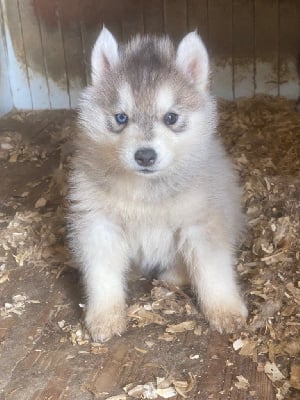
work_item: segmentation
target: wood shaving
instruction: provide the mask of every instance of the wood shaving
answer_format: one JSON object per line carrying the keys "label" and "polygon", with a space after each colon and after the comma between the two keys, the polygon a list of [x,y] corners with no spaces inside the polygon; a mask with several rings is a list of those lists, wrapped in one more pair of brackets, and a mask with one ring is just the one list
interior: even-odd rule
{"label": "wood shaving", "polygon": [[42,197],[38,199],[35,204],[35,208],[40,208],[45,207],[46,203],[47,205],[47,200],[44,198]]}
{"label": "wood shaving", "polygon": [[251,356],[252,358],[257,354],[256,350],[257,346],[257,342],[253,340],[245,340],[243,344],[243,347],[240,349],[239,354],[245,356]]}
{"label": "wood shaving", "polygon": [[156,313],[149,311],[145,310],[142,306],[137,306],[135,305],[131,307],[130,306],[127,313],[128,317],[136,321],[137,321],[139,327],[142,327],[151,324],[166,325],[167,321],[160,315]]}
{"label": "wood shaving", "polygon": [[[300,115],[295,111],[292,103],[284,99],[265,96],[258,96],[253,99],[241,99],[235,103],[223,102],[220,106],[220,129],[221,135],[239,170],[244,188],[243,206],[248,218],[248,229],[239,256],[237,268],[242,278],[246,297],[250,309],[249,326],[242,334],[233,335],[233,343],[237,342],[234,347],[240,354],[251,358],[256,362],[262,362],[263,366],[267,365],[266,371],[271,364],[279,370],[279,361],[287,375],[291,374],[291,357],[298,352],[299,332],[300,299],[298,283],[299,279],[300,217]],[[280,399],[288,396],[289,376],[274,375],[270,372],[268,376],[274,378],[280,376],[281,380],[272,381]],[[289,354],[286,349],[287,343],[292,343]]]}
{"label": "wood shaving", "polygon": [[185,321],[175,325],[168,325],[167,329],[166,327],[166,332],[169,333],[180,333],[192,330],[195,328],[195,322],[193,321]]}
{"label": "wood shaving", "polygon": [[264,371],[271,380],[273,382],[279,381],[284,379],[285,378],[283,374],[281,373],[279,369],[276,365],[275,363],[267,362],[266,363],[264,369]]}
{"label": "wood shaving", "polygon": [[165,332],[165,333],[162,334],[158,336],[158,337],[159,340],[163,340],[167,342],[172,342],[174,340],[174,336],[170,334]]}
{"label": "wood shaving", "polygon": [[189,376],[187,381],[183,381],[175,380],[172,381],[173,384],[175,389],[180,396],[184,398],[188,398],[188,393],[192,391],[196,383],[196,377],[192,374],[189,371]]}
{"label": "wood shaving", "polygon": [[248,390],[250,386],[249,382],[244,376],[240,375],[236,377],[238,381],[239,382],[235,382],[235,387],[237,387],[239,389],[244,390]]}
{"label": "wood shaving", "polygon": [[201,336],[202,334],[202,327],[199,325],[197,325],[194,329],[194,334],[197,336]]}
{"label": "wood shaving", "polygon": [[12,302],[6,302],[3,307],[0,308],[0,316],[4,318],[10,317],[14,314],[20,316],[25,310],[26,303],[28,303],[28,299],[27,296],[18,294],[20,295],[14,295],[12,298]]}
{"label": "wood shaving", "polygon": [[[66,323],[66,321],[62,320],[57,322],[59,327],[63,332],[68,334],[68,338],[70,342],[74,345],[80,345],[78,346],[86,345],[90,343],[90,337],[87,331],[82,327],[80,323],[74,325]],[[92,345],[91,352],[91,353],[96,354],[97,350],[96,351]],[[103,351],[99,350],[99,353],[104,353],[107,351]]]}
{"label": "wood shaving", "polygon": [[244,341],[240,338],[238,339],[236,339],[233,343],[233,347],[235,351],[236,349],[236,351],[242,348],[244,344]]}
{"label": "wood shaving", "polygon": [[[277,399],[285,399],[297,386],[295,359],[299,358],[300,336],[299,332],[300,322],[300,215],[300,114],[294,110],[294,103],[281,98],[258,96],[252,99],[242,99],[235,102],[220,101],[219,110],[219,132],[240,174],[243,191],[242,205],[248,220],[246,232],[238,254],[237,267],[243,291],[249,310],[248,328],[231,336],[232,343],[238,341],[234,348],[239,354],[252,359],[263,373],[268,373],[274,379],[275,366],[284,378],[273,381]],[[66,244],[65,201],[63,197],[67,192],[67,172],[70,150],[66,140],[73,132],[69,129],[53,136],[46,150],[36,143],[31,143],[17,132],[3,131],[0,137],[0,161],[9,169],[17,163],[29,162],[38,167],[51,153],[51,146],[61,149],[59,163],[53,176],[45,176],[41,180],[29,181],[19,194],[6,199],[0,209],[0,278],[1,288],[10,284],[9,277],[14,268],[35,268],[49,272],[59,279],[67,267],[72,266]],[[151,323],[162,327],[157,336],[158,340],[173,341],[174,335],[164,331],[164,326],[175,326],[194,318],[194,334],[204,335],[208,331],[203,328],[204,323],[194,298],[175,286],[154,280],[151,296],[139,301],[134,310],[129,307],[129,323],[139,328]],[[72,325],[66,322],[61,330],[62,336],[75,345],[88,344],[90,340],[80,325]],[[1,306],[1,319],[24,313],[30,299],[15,301],[10,297]],[[37,194],[31,201],[31,207],[24,208],[21,202],[28,201],[34,190]],[[30,114],[16,113],[15,118],[27,119]],[[273,371],[268,370],[270,363]],[[41,207],[34,208],[35,203]]]}
{"label": "wood shaving", "polygon": [[135,386],[131,384],[126,385],[123,389],[128,395],[134,398],[143,399],[155,399],[159,397],[166,399],[174,397],[178,394],[179,395],[184,398],[188,398],[187,394],[194,388],[196,382],[195,378],[196,377],[189,373],[189,377],[188,381],[180,381],[175,379],[170,376],[166,377],[156,377],[156,383],[150,382],[142,385],[142,384]]}
{"label": "wood shaving", "polygon": [[97,343],[98,344],[92,344],[91,348],[90,353],[96,355],[103,354],[107,354],[108,352],[108,348],[102,345]]}
{"label": "wood shaving", "polygon": [[148,350],[142,349],[136,346],[133,348],[138,352],[143,354],[147,354],[148,352]]}
{"label": "wood shaving", "polygon": [[293,363],[291,367],[290,382],[289,382],[292,387],[298,390],[300,390],[300,364],[298,363]]}
{"label": "wood shaving", "polygon": [[125,394],[121,394],[119,395],[111,396],[104,399],[107,400],[124,400],[128,399],[127,395]]}
{"label": "wood shaving", "polygon": [[4,273],[0,273],[0,284],[5,283],[7,281],[9,281],[9,276],[7,272],[2,272]]}
{"label": "wood shaving", "polygon": [[156,399],[159,397],[158,396],[154,383],[150,382],[143,385],[138,385],[127,391],[128,395],[134,398],[141,399]]}

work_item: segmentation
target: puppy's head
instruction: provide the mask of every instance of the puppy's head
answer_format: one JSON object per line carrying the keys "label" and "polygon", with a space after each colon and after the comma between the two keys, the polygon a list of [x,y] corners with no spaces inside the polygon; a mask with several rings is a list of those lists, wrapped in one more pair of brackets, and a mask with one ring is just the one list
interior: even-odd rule
{"label": "puppy's head", "polygon": [[99,158],[101,165],[107,172],[133,174],[150,178],[190,171],[199,167],[199,163],[207,157],[207,144],[215,125],[214,102],[209,93],[209,64],[207,52],[197,32],[190,33],[183,38],[176,52],[168,37],[161,38],[150,36],[136,37],[124,47],[119,46],[110,32],[104,27],[95,44],[92,54],[92,83],[82,95],[80,118],[84,133],[92,141],[94,148],[94,156]]}

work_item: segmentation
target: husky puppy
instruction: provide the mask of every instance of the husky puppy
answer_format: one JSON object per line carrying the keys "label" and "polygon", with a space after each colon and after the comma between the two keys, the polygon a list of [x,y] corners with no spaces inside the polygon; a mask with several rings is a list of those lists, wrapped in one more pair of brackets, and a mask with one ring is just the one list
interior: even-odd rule
{"label": "husky puppy", "polygon": [[215,102],[209,91],[209,61],[205,46],[196,32],[190,33],[183,38],[176,51],[168,37],[137,36],[122,48],[107,29],[103,28],[92,51],[92,84],[85,89],[81,98],[78,135],[75,140],[76,152],[73,162],[70,195],[71,201],[70,230],[71,246],[80,265],[87,294],[86,324],[94,341],[104,341],[116,334],[120,334],[126,329],[126,274],[131,264],[136,264],[147,273],[154,269],[159,271],[159,278],[178,285],[190,282],[196,293],[203,312],[213,328],[221,332],[230,332],[245,321],[247,310],[240,296],[234,273],[234,250],[241,231],[240,193],[232,166],[216,134],[217,115]]}

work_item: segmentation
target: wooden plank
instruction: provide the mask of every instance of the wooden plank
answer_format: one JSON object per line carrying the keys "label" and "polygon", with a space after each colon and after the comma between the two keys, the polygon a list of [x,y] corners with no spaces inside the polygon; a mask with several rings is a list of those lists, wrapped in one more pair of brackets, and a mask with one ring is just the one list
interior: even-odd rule
{"label": "wooden plank", "polygon": [[40,26],[42,44],[43,46],[45,66],[48,83],[50,107],[53,109],[58,108],[70,108],[70,100],[68,92],[68,85],[65,64],[65,58],[62,37],[60,26],[57,16],[56,2],[52,4],[54,17],[51,24],[41,21],[39,8],[44,4],[39,0],[35,0],[36,13],[37,13]]}
{"label": "wooden plank", "polygon": [[[113,2],[108,0],[103,2],[103,7],[100,14],[102,20],[105,25],[112,33],[118,41],[122,41],[122,21],[124,17],[127,4],[127,1],[117,2],[119,1]],[[99,32],[102,27],[103,26],[99,26]],[[131,0],[126,0],[129,1]]]}
{"label": "wooden plank", "polygon": [[[224,383],[221,391],[230,394],[230,400],[249,400],[249,394],[245,391],[237,388],[235,384],[237,381],[237,376],[242,375],[249,381],[251,390],[256,394],[253,399],[274,400],[275,398],[274,389],[270,380],[264,372],[257,370],[257,364],[252,361],[250,357],[239,356],[238,354],[234,354],[231,358],[231,365],[226,368],[224,375]],[[228,398],[225,394],[224,399]]]}
{"label": "wooden plank", "polygon": [[80,23],[78,17],[73,20],[67,18],[69,11],[69,3],[62,1],[58,7],[62,32],[67,77],[70,100],[70,107],[73,108],[77,107],[79,96],[83,88],[86,84],[86,75],[83,54],[83,49],[81,31]]}
{"label": "wooden plank", "polygon": [[208,11],[207,0],[187,0],[187,19],[188,31],[192,31],[197,30],[206,45],[208,42]]}
{"label": "wooden plank", "polygon": [[1,61],[0,76],[0,91],[1,95],[0,98],[0,116],[1,116],[9,112],[13,107],[13,102],[12,93],[9,76],[8,63],[8,55],[6,43],[5,30],[2,7],[2,2],[0,2],[0,57]]}
{"label": "wooden plank", "polygon": [[99,26],[95,26],[89,27],[86,23],[82,22],[81,25],[82,44],[83,48],[83,56],[85,69],[86,79],[87,83],[90,84],[91,82],[91,55],[92,49],[99,34],[101,30],[102,24],[99,24]]}
{"label": "wooden plank", "polygon": [[67,365],[66,360],[61,357],[63,350],[59,350],[51,354],[54,362],[58,365],[54,370],[50,379],[46,384],[44,389],[39,393],[35,393],[31,399],[32,400],[57,399],[61,399],[66,396],[67,396],[68,392],[68,383],[73,370]]}
{"label": "wooden plank", "polygon": [[122,36],[122,28],[120,18],[122,11],[120,5],[108,2],[101,2],[93,0],[89,0],[85,4],[83,9],[85,12],[80,22],[81,28],[82,41],[84,61],[87,82],[91,83],[91,53],[97,38],[100,33],[103,26],[110,30],[117,40],[121,42]]}
{"label": "wooden plank", "polygon": [[122,34],[121,17],[123,17],[123,10],[124,4],[109,1],[87,0],[82,8],[80,23],[85,71],[86,73],[86,79],[89,84],[91,81],[91,55],[92,49],[103,26],[104,26],[111,31],[118,41],[122,41]]}
{"label": "wooden plank", "polygon": [[[116,18],[112,19],[105,19],[104,22],[105,26],[108,28],[118,41],[122,41],[123,37],[122,28],[122,24],[120,19],[119,18]],[[99,34],[102,27],[101,25],[98,30],[98,34]]]}
{"label": "wooden plank", "polygon": [[280,28],[279,37],[279,50],[280,54],[279,59],[279,93],[283,96],[294,99],[300,95],[299,71],[297,71],[297,62],[299,63],[298,68],[300,68],[300,4],[299,0],[281,0],[280,3],[279,16],[280,20],[279,24]]}
{"label": "wooden plank", "polygon": [[109,393],[115,389],[120,382],[122,378],[122,374],[124,366],[129,358],[129,354],[130,350],[128,347],[127,343],[115,343],[117,344],[112,344],[113,348],[113,358],[108,358],[101,369],[99,369],[97,373],[93,375],[91,382],[88,382],[87,386],[92,393]]}
{"label": "wooden plank", "polygon": [[138,33],[144,33],[143,15],[142,6],[142,0],[137,0],[133,1],[125,1],[123,4],[122,30],[123,40],[127,40]]}
{"label": "wooden plank", "polygon": [[233,0],[233,81],[234,98],[246,96],[254,96],[254,28],[253,24],[254,18],[254,4],[253,0]]}
{"label": "wooden plank", "polygon": [[185,0],[164,0],[164,12],[165,32],[172,37],[173,40],[178,41],[187,33],[187,5]]}
{"label": "wooden plank", "polygon": [[263,93],[271,95],[278,95],[278,34],[279,30],[278,21],[278,0],[255,0],[255,82],[255,93]]}
{"label": "wooden plank", "polygon": [[[85,80],[88,85],[91,81],[91,55],[92,49],[99,34],[103,26],[104,22],[104,14],[102,6],[105,6],[105,3],[93,0],[87,0],[81,10],[81,15],[79,19],[80,28],[80,32],[82,40],[83,61],[85,74]],[[105,20],[105,25],[109,28],[106,21]]]}
{"label": "wooden plank", "polygon": [[218,399],[245,400],[249,399],[249,393],[243,390],[237,389],[235,385],[238,375],[243,375],[249,382],[252,390],[256,392],[255,399],[274,400],[274,390],[271,382],[264,372],[258,372],[256,364],[248,357],[241,356],[233,352],[224,336],[214,332],[211,332],[208,338],[208,342],[205,348],[204,358],[205,370],[204,374],[200,376],[198,384],[201,394],[198,399]]}
{"label": "wooden plank", "polygon": [[9,77],[11,84],[14,107],[22,109],[32,109],[33,106],[32,101],[27,68],[24,47],[22,31],[20,21],[18,4],[18,0],[2,0],[2,6],[4,23],[5,27],[6,37],[7,53]]}
{"label": "wooden plank", "polygon": [[33,8],[33,3],[28,0],[19,1],[19,11],[24,44],[24,50],[26,55],[26,59],[30,89],[32,98],[33,109],[49,109],[50,107],[48,84],[46,76],[46,72],[39,23]]}
{"label": "wooden plank", "polygon": [[233,79],[232,56],[232,0],[212,0],[208,2],[208,20],[209,52],[211,55],[213,75],[212,89],[214,94],[219,97],[227,99],[233,99]]}
{"label": "wooden plank", "polygon": [[150,1],[144,0],[143,3],[143,13],[144,27],[145,33],[162,34],[164,31],[163,8],[163,0],[154,0]]}

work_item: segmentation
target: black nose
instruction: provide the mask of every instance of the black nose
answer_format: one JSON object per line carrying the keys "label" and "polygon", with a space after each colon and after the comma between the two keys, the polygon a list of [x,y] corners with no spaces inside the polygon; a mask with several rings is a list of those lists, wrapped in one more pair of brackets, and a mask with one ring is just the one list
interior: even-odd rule
{"label": "black nose", "polygon": [[152,166],[155,162],[157,157],[157,153],[151,148],[142,148],[138,150],[137,150],[134,156],[135,159],[138,165],[145,167],[147,167]]}

